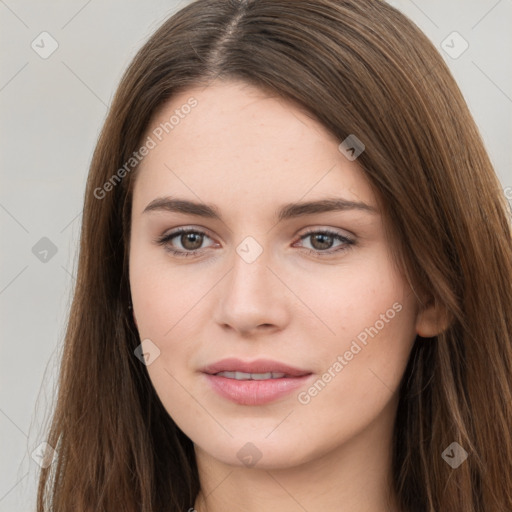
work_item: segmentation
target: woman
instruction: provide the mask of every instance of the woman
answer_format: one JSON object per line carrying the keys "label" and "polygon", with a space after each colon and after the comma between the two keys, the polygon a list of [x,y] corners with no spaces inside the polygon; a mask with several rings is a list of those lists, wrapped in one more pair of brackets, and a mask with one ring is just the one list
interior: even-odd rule
{"label": "woman", "polygon": [[40,475],[38,511],[175,511],[348,510],[422,512],[483,512],[512,510],[512,333],[512,239],[505,198],[462,95],[435,48],[411,22],[384,2],[373,0],[197,0],[166,21],[135,57],[118,89],[93,158],[86,192],[77,283],[66,338],[58,401],[48,441],[58,454],[54,463]]}

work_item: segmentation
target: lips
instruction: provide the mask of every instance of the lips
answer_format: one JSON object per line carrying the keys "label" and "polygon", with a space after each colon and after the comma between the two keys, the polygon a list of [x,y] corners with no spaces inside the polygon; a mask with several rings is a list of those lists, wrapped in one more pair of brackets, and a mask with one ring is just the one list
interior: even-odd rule
{"label": "lips", "polygon": [[240,405],[262,405],[278,400],[304,384],[307,379],[313,374],[309,371],[271,360],[258,360],[251,362],[246,362],[233,358],[220,361],[206,367],[202,371],[213,390],[223,398]]}
{"label": "lips", "polygon": [[217,362],[207,366],[202,371],[210,375],[214,375],[223,372],[240,372],[248,374],[265,374],[269,373],[280,374],[284,374],[284,377],[301,377],[312,373],[309,371],[293,367],[277,361],[261,359],[251,362],[247,362],[234,358],[229,358]]}
{"label": "lips", "polygon": [[215,374],[216,376],[234,379],[239,380],[261,380],[281,378],[288,377],[285,373],[277,372],[255,373],[237,372],[224,371]]}

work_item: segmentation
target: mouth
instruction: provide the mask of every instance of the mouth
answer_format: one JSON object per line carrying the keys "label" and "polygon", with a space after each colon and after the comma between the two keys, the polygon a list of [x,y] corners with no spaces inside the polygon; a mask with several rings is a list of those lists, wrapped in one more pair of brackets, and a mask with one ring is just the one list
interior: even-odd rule
{"label": "mouth", "polygon": [[276,361],[267,359],[261,359],[250,362],[234,358],[227,358],[214,363],[203,368],[202,372],[210,375],[227,374],[222,376],[229,378],[235,378],[238,380],[262,380],[272,378],[299,377],[313,373],[311,371],[294,367],[290,365]]}
{"label": "mouth", "polygon": [[283,378],[291,376],[284,373],[277,372],[257,373],[249,373],[237,371],[224,371],[214,374],[214,375],[231,379],[240,380],[262,380]]}
{"label": "mouth", "polygon": [[223,398],[240,405],[263,405],[278,400],[303,385],[306,380],[312,375],[311,371],[298,368],[280,362],[269,360],[259,360],[248,362],[233,358],[223,360],[208,366],[201,370],[213,390]]}

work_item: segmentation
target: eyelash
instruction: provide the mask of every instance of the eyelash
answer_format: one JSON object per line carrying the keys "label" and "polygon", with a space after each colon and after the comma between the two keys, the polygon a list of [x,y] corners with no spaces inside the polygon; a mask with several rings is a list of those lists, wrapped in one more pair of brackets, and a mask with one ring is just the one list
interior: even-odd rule
{"label": "eyelash", "polygon": [[[346,245],[334,250],[327,250],[323,251],[306,248],[303,248],[310,254],[317,257],[324,257],[349,250],[357,242],[336,232],[326,229],[323,230],[312,230],[302,235],[299,239],[301,241],[312,235],[317,234],[328,235],[339,241],[344,243]],[[205,232],[195,229],[180,228],[155,240],[155,243],[164,247],[166,251],[174,256],[181,257],[188,257],[195,256],[204,249],[198,249],[191,251],[180,251],[170,248],[169,243],[172,239],[182,234],[188,234],[192,233],[206,236],[206,237],[210,238]]]}

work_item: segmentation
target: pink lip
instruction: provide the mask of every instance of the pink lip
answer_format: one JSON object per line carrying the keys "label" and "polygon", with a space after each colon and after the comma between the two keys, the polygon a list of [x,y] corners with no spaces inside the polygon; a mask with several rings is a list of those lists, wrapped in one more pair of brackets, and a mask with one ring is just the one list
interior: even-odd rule
{"label": "pink lip", "polygon": [[[262,359],[250,362],[246,362],[233,358],[219,361],[202,369],[209,383],[215,391],[223,397],[241,405],[262,405],[276,400],[290,393],[304,384],[305,380],[313,374],[309,371],[300,369],[275,361]],[[275,379],[253,380],[237,380],[215,375],[215,374],[223,371],[253,373],[284,373],[286,377]]]}
{"label": "pink lip", "polygon": [[297,368],[272,360],[260,359],[250,362],[245,362],[235,358],[227,358],[207,366],[200,371],[211,375],[225,371],[236,371],[248,373],[265,373],[269,372],[280,373],[284,373],[288,376],[293,377],[298,377],[310,374],[310,371]]}

